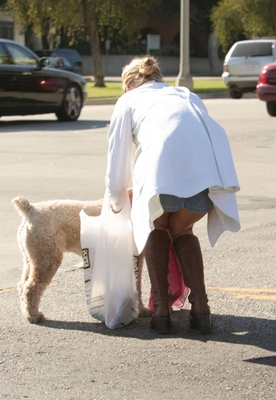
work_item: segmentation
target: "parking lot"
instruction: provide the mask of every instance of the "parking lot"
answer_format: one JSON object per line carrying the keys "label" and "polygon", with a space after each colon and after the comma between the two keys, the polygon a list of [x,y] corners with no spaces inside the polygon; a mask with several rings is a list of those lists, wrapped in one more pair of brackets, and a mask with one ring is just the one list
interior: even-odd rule
{"label": "parking lot", "polygon": [[[18,297],[15,288],[22,270],[22,260],[16,240],[16,233],[20,220],[11,203],[13,196],[24,195],[32,202],[54,199],[97,199],[103,197],[107,144],[106,136],[113,105],[85,106],[78,122],[59,123],[53,114],[36,116],[0,118],[1,170],[0,250],[1,264],[0,278],[1,324],[1,399],[118,399],[165,400],[192,397],[197,400],[222,399],[273,399],[275,395],[276,338],[276,270],[275,266],[276,202],[276,119],[267,114],[264,103],[254,98],[233,99],[204,99],[209,112],[227,131],[241,187],[237,196],[242,228],[238,234],[225,233],[211,249],[206,232],[206,220],[202,220],[196,228],[202,246],[209,303],[214,317],[215,329],[211,335],[205,336],[192,332],[188,328],[189,304],[173,313],[173,329],[171,335],[157,336],[149,329],[149,318],[142,318],[122,329],[113,331],[91,318],[86,309],[81,258],[74,255],[66,255],[61,268],[43,297],[42,308],[47,318],[41,325],[30,325],[20,314]],[[144,270],[143,285],[143,296],[146,303],[149,293],[148,275]]]}

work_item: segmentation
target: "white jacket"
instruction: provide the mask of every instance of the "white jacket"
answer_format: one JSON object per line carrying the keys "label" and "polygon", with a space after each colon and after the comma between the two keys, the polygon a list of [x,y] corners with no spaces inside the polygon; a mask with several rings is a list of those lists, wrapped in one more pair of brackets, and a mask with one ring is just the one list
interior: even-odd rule
{"label": "white jacket", "polygon": [[[205,106],[199,97],[183,87],[172,87],[164,83],[152,81],[126,93],[117,102],[112,117],[108,136],[109,144],[107,169],[105,181],[111,204],[116,211],[122,209],[127,195],[127,191],[132,179],[133,190],[132,219],[135,243],[140,254],[143,249],[149,234],[154,227],[152,222],[163,213],[158,194],[170,194],[180,197],[190,197],[209,187],[209,196],[215,205],[208,215],[208,235],[212,247],[225,229],[235,232],[240,229],[240,225],[235,193],[240,189],[234,166],[228,140],[223,128],[210,117]],[[132,144],[138,148],[133,158]]]}

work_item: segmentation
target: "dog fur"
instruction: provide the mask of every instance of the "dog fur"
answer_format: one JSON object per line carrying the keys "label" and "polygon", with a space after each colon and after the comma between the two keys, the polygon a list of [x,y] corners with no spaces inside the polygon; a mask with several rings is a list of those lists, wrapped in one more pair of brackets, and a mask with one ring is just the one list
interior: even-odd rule
{"label": "dog fur", "polygon": [[[18,242],[23,258],[23,271],[21,279],[18,285],[21,309],[23,314],[30,323],[37,323],[43,321],[45,318],[43,313],[39,309],[40,301],[43,293],[52,280],[62,262],[64,252],[73,252],[81,257],[80,230],[80,220],[79,213],[83,209],[88,216],[96,216],[100,215],[103,199],[94,201],[53,200],[32,204],[22,195],[13,199],[12,202],[15,208],[22,217],[21,225],[19,226],[17,236]],[[140,258],[136,274],[136,282],[139,299],[139,310],[140,314],[147,314],[148,310],[144,307],[141,296],[141,285],[142,263]]]}

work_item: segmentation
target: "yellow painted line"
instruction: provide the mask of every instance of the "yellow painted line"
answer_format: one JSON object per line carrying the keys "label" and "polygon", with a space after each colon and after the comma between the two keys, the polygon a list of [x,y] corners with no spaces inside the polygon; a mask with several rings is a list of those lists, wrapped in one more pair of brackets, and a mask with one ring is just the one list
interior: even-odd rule
{"label": "yellow painted line", "polygon": [[263,288],[244,288],[218,287],[207,287],[207,290],[213,290],[229,292],[242,292],[261,293],[276,293],[276,289],[272,288],[271,289]]}
{"label": "yellow painted line", "polygon": [[4,293],[9,292],[15,292],[16,290],[16,288],[3,288],[5,289],[0,289],[0,292]]}
{"label": "yellow painted line", "polygon": [[[0,289],[0,293],[16,292],[17,290],[16,286],[15,288],[6,288]],[[48,286],[56,286],[59,284],[55,283],[52,283]]]}
{"label": "yellow painted line", "polygon": [[231,295],[231,298],[244,299],[249,298],[247,299],[264,300],[276,300],[276,296],[262,295],[258,295],[242,294],[240,294],[235,295]]}
{"label": "yellow painted line", "polygon": [[232,298],[241,299],[264,300],[269,300],[276,301],[276,296],[273,294],[276,293],[276,289],[272,288],[271,289],[263,288],[247,288],[215,287],[207,287],[207,290],[213,290],[230,293],[230,297]]}

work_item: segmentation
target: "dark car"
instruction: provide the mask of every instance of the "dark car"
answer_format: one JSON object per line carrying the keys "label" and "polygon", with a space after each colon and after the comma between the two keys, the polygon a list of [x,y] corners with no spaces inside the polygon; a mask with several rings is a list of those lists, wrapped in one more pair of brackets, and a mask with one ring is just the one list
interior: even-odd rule
{"label": "dark car", "polygon": [[258,83],[256,89],[257,94],[260,100],[266,101],[267,110],[269,115],[276,117],[276,63],[264,66],[260,74]]}
{"label": "dark car", "polygon": [[39,57],[60,57],[66,60],[72,65],[73,69],[73,71],[77,73],[82,74],[83,63],[80,54],[74,49],[58,49],[54,50],[39,50],[35,52]]}
{"label": "dark car", "polygon": [[75,68],[73,66],[66,58],[58,57],[45,57],[49,60],[49,64],[48,67],[52,68],[56,68],[69,71],[75,72]]}
{"label": "dark car", "polygon": [[39,59],[31,50],[11,40],[5,39],[0,39],[0,116],[25,115],[51,113],[55,113],[58,119],[62,121],[73,121],[77,120],[87,99],[87,93],[85,89],[86,80],[80,75],[71,72],[53,68],[49,68],[50,61],[46,58]]}

